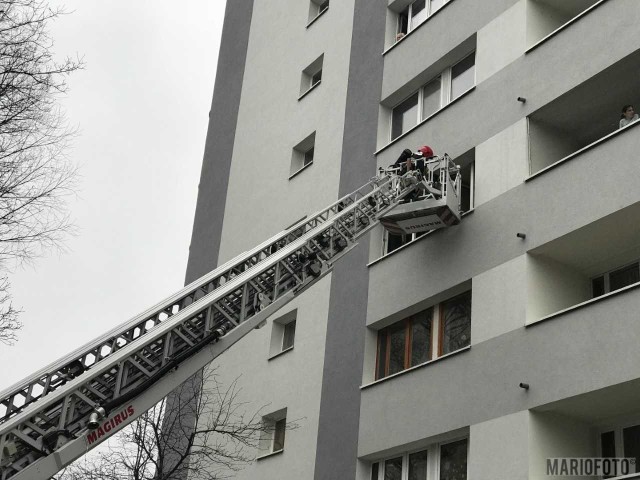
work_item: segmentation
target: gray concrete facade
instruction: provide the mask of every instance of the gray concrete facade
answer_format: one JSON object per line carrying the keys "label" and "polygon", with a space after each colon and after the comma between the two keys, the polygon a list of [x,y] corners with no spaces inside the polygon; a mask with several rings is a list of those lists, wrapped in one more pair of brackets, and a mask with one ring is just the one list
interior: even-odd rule
{"label": "gray concrete facade", "polygon": [[196,209],[185,282],[187,284],[217,267],[226,201],[226,195],[234,143],[239,106],[244,74],[246,54],[254,0],[237,0],[227,3],[213,98],[209,115],[210,119],[207,133]]}
{"label": "gray concrete facade", "polygon": [[[380,228],[338,264],[332,274],[284,308],[282,316],[297,316],[295,350],[270,359],[278,345],[273,322],[248,336],[216,362],[230,379],[242,374],[248,397],[301,421],[299,428],[287,434],[286,448],[276,456],[263,455],[236,475],[238,479],[370,480],[373,463],[426,448],[437,452],[443,442],[465,438],[469,446],[467,478],[475,480],[545,480],[544,459],[555,456],[599,456],[598,437],[600,429],[640,423],[640,373],[637,347],[640,288],[592,300],[591,279],[640,258],[639,125],[615,132],[620,105],[602,106],[589,120],[607,135],[584,150],[560,127],[572,119],[565,110],[598,96],[604,85],[619,90],[619,99],[633,94],[632,78],[598,77],[604,72],[635,72],[640,50],[635,26],[640,25],[640,4],[635,0],[450,0],[444,7],[394,46],[395,16],[410,0],[351,0],[331,3],[328,11],[306,26],[314,5],[294,0],[275,2],[229,1],[186,279],[193,279],[366,182],[378,167],[392,164],[401,150],[428,144],[437,152],[473,159],[475,203],[456,228],[433,232],[385,256]],[[471,346],[388,378],[375,380],[378,330],[471,289]],[[475,86],[398,138],[390,141],[391,109],[435,77],[451,75],[451,66],[475,51]],[[316,156],[311,166],[292,175],[294,147],[313,133]],[[305,69],[323,58],[322,84],[299,97]],[[568,154],[567,158],[547,171],[543,169]],[[529,391],[517,387],[521,381],[531,384]],[[627,101],[640,103],[640,94]]]}
{"label": "gray concrete facade", "polygon": [[[366,266],[368,255],[368,242],[366,240],[335,268],[332,279],[322,382],[322,392],[314,480],[330,480],[340,478],[355,478],[360,402],[359,380],[362,375],[364,345],[362,332],[365,325],[369,278]],[[339,196],[345,195],[357,189],[375,174],[375,160],[371,153],[376,144],[377,103],[380,93],[383,64],[380,52],[383,47],[383,40],[378,32],[385,27],[385,0],[357,0],[355,6],[346,107]]]}
{"label": "gray concrete facade", "polygon": [[[185,280],[186,285],[218,266],[219,251],[226,199],[227,179],[231,163],[240,98],[253,5],[253,0],[238,0],[227,5],[226,9],[213,97],[209,117],[209,124],[205,144],[199,189]],[[197,420],[190,411],[172,412],[174,405],[187,400],[193,405],[194,396],[188,393],[190,385],[199,385],[203,372],[199,372],[167,398],[167,411],[174,415],[179,414],[180,433],[176,432],[177,428],[168,429],[163,425],[163,432],[169,439],[190,430]],[[187,480],[187,470],[185,466],[172,475],[173,480]],[[178,454],[167,454],[165,471],[172,469]],[[183,451],[185,445],[181,445],[175,449]],[[168,421],[167,426],[176,422]]]}

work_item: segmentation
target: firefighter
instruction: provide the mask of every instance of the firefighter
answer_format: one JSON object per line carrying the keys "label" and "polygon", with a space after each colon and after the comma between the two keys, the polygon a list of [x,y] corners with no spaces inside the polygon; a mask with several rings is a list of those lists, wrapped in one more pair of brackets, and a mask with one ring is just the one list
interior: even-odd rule
{"label": "firefighter", "polygon": [[[415,153],[408,149],[403,150],[399,157],[391,167],[394,168],[400,168],[399,174],[402,176],[401,185],[403,189],[419,182],[425,174],[425,161],[434,157],[434,153],[431,147],[424,145],[418,149]],[[420,195],[417,188],[406,197],[406,201],[416,201]],[[409,175],[405,175],[409,172],[413,173]]]}

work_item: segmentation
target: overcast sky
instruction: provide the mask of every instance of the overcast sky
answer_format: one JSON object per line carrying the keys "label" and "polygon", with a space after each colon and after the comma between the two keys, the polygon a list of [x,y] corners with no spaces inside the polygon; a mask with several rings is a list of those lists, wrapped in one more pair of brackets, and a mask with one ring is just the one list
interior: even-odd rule
{"label": "overcast sky", "polygon": [[67,241],[67,252],[50,254],[11,275],[14,305],[24,310],[21,316],[24,326],[17,344],[11,348],[0,344],[0,391],[142,311],[183,286],[224,13],[225,0],[186,0],[179,2],[140,0],[63,0],[70,14],[58,20],[52,27],[56,55],[83,56],[87,67],[69,78],[70,91],[63,103],[69,122],[80,130],[69,155],[80,168],[78,195],[68,203],[79,233]]}

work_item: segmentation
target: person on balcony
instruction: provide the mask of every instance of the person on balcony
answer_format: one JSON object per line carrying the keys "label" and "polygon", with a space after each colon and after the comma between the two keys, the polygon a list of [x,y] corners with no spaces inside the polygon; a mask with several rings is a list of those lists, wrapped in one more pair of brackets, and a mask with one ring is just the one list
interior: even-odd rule
{"label": "person on balcony", "polygon": [[636,114],[633,105],[626,105],[622,108],[621,119],[619,123],[619,128],[622,128],[639,119],[637,112]]}

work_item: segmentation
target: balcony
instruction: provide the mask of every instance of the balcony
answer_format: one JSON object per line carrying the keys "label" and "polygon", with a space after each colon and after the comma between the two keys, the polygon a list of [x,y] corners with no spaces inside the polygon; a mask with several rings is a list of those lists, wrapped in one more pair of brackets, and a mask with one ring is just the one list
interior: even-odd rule
{"label": "balcony", "polygon": [[[640,464],[640,408],[640,380],[634,380],[537,407],[531,410],[529,423],[530,439],[529,451],[530,479],[547,479],[547,459],[562,458],[636,458],[636,464]],[[628,480],[640,478],[633,465],[628,471],[612,471],[610,476],[603,477]],[[599,476],[589,476],[588,478],[603,478]]]}
{"label": "balcony", "polygon": [[586,14],[596,6],[606,0],[527,0],[527,41],[530,47],[534,47],[551,36]]}
{"label": "balcony", "polygon": [[607,216],[530,251],[527,265],[528,289],[527,323],[531,324],[544,319],[549,319],[564,311],[580,307],[604,299],[606,295],[621,294],[637,285],[640,278],[632,268],[640,258],[640,231],[637,226],[637,220],[640,216],[640,204],[637,203]]}
{"label": "balcony", "polygon": [[529,120],[530,172],[534,174],[586,147],[618,130],[618,125],[622,106],[630,103],[637,98],[637,85],[634,79],[640,65],[640,50],[630,55],[559,97],[530,115]]}

